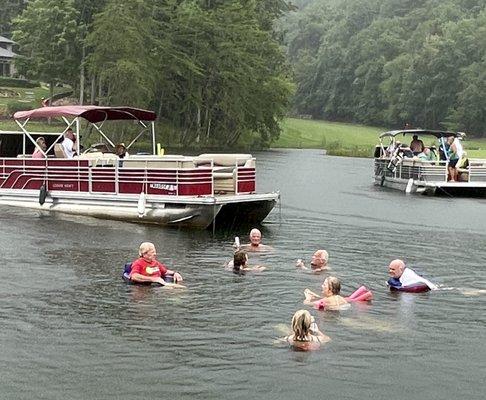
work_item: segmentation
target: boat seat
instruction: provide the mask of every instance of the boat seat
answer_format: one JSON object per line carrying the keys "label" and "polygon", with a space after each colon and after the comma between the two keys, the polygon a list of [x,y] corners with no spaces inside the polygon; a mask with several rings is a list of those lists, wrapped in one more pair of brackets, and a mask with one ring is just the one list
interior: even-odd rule
{"label": "boat seat", "polygon": [[66,153],[65,155],[64,149],[62,145],[63,144],[57,143],[54,146],[54,153],[56,158],[67,158]]}
{"label": "boat seat", "polygon": [[229,167],[240,166],[251,166],[253,159],[252,154],[216,154],[206,153],[198,156],[194,158],[194,163],[196,166],[201,165],[205,165],[210,164],[211,160],[215,166]]}
{"label": "boat seat", "polygon": [[108,166],[113,167],[119,159],[118,156],[112,153],[94,152],[89,153],[85,153],[75,158],[82,159],[86,159],[90,161],[90,166],[99,167]]}

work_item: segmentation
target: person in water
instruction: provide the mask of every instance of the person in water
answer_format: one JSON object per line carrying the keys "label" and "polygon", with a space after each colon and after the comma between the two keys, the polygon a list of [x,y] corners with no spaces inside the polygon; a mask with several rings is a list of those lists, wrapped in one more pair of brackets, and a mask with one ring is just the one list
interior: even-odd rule
{"label": "person in water", "polygon": [[321,304],[325,303],[325,308],[332,310],[339,310],[343,308],[349,304],[347,300],[340,295],[341,284],[338,278],[331,276],[325,279],[322,285],[322,296],[315,293],[308,289],[304,289],[304,295],[305,297],[304,304],[313,305],[318,308],[322,308]]}
{"label": "person in water", "polygon": [[239,250],[234,253],[232,270],[236,274],[240,274],[240,275],[244,274],[249,271],[262,271],[266,268],[263,266],[256,266],[250,267],[248,264],[248,254],[243,250]]}
{"label": "person in water", "polygon": [[414,271],[410,268],[406,267],[406,265],[404,261],[400,259],[396,259],[391,261],[388,267],[389,276],[391,277],[388,282],[393,284],[395,286],[403,286],[403,287],[416,285],[422,283],[428,286],[432,290],[437,290],[438,288],[435,284],[420,276]]}
{"label": "person in water", "polygon": [[[165,265],[159,262],[156,258],[157,253],[154,244],[150,242],[145,242],[140,245],[139,252],[139,258],[133,262],[130,274],[130,279],[135,282],[149,282],[158,283],[164,286],[173,287],[179,287],[183,288],[185,286],[177,284],[183,280],[183,278],[179,273],[168,269]],[[167,274],[173,276],[174,283],[165,282],[164,278]]]}
{"label": "person in water", "polygon": [[320,344],[330,341],[330,338],[322,333],[315,322],[309,311],[301,309],[301,310],[296,311],[292,318],[292,329],[293,333],[284,339],[295,348],[302,351],[315,350],[319,348]]}
{"label": "person in water", "polygon": [[[313,254],[310,265],[313,272],[319,272],[330,269],[328,265],[329,256],[328,251],[320,249],[322,250],[318,250]],[[296,263],[296,267],[304,269],[308,269],[300,258]]]}
{"label": "person in water", "polygon": [[249,236],[250,242],[251,243],[240,246],[240,249],[251,252],[255,252],[272,250],[272,247],[267,245],[262,244],[262,235],[259,229],[253,228],[250,232]]}

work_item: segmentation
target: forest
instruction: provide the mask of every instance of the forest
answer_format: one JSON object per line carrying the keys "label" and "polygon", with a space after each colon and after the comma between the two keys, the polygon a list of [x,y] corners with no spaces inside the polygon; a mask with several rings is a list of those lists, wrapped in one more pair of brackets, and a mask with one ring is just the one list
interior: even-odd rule
{"label": "forest", "polygon": [[288,59],[292,66],[297,89],[292,101],[293,112],[298,115],[309,115],[315,118],[401,128],[407,123],[415,127],[458,130],[481,136],[486,135],[486,2],[482,0],[303,0],[294,2],[300,9],[283,17],[279,26],[287,48]]}
{"label": "forest", "polygon": [[225,147],[234,145],[245,135],[255,135],[260,146],[266,146],[279,137],[282,119],[289,115],[399,128],[407,124],[417,127],[462,130],[478,137],[486,135],[486,3],[482,0],[127,0],[0,0],[0,35],[12,38],[17,44],[16,68],[21,76],[54,85],[62,83],[72,86],[81,104],[128,105],[156,110],[161,122],[178,131],[181,144],[198,143]]}

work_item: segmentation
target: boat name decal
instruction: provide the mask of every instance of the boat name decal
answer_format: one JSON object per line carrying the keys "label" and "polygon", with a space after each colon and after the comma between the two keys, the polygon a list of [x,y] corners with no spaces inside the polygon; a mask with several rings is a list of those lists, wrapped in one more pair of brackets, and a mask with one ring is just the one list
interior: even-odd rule
{"label": "boat name decal", "polygon": [[74,188],[74,184],[70,183],[52,183],[52,188],[55,189],[70,189]]}
{"label": "boat name decal", "polygon": [[153,183],[154,184],[150,184],[150,188],[155,189],[165,190],[170,191],[176,191],[177,187],[176,185],[167,184]]}

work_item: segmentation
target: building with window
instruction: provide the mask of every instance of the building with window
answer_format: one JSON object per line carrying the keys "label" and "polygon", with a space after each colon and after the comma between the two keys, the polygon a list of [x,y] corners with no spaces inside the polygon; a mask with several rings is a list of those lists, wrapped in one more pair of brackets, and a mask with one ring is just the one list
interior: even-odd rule
{"label": "building with window", "polygon": [[0,36],[0,76],[5,76],[9,77],[14,76],[15,72],[14,61],[15,54],[12,50],[14,43],[13,41],[2,36]]}

